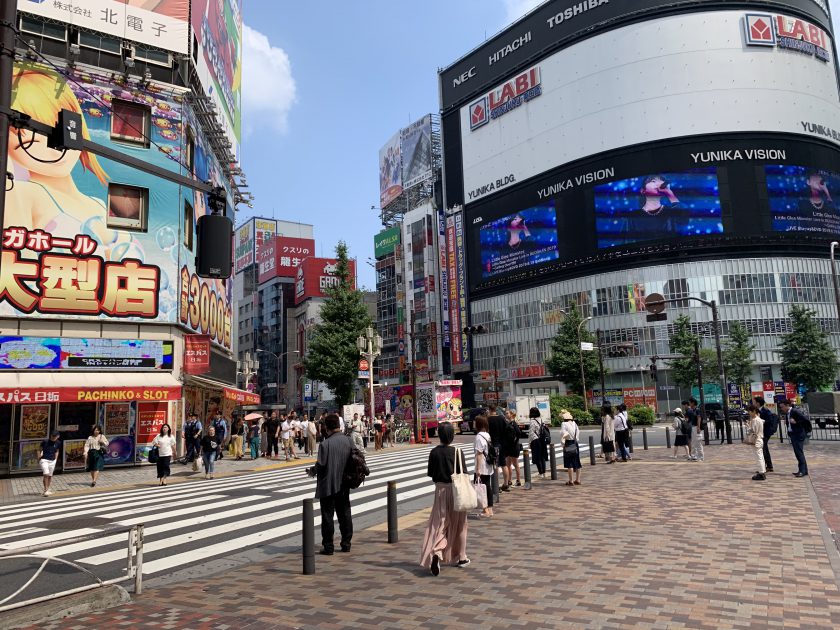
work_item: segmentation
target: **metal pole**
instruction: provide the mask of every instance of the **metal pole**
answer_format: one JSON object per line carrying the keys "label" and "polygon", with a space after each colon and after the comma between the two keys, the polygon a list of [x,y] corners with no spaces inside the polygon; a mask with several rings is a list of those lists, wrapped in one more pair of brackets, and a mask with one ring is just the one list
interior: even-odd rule
{"label": "metal pole", "polygon": [[603,362],[602,343],[602,331],[598,328],[596,332],[598,351],[598,355],[601,389],[601,405],[603,406],[606,401],[605,374]]}
{"label": "metal pole", "polygon": [[492,468],[493,468],[493,472],[490,477],[491,477],[491,484],[490,491],[492,492],[494,503],[498,504],[500,501],[500,494],[498,480],[498,467],[495,463]]}
{"label": "metal pole", "polygon": [[[831,243],[830,250],[830,258],[832,278],[833,282],[835,299],[837,310],[838,318],[840,318],[840,283],[838,283],[838,279],[835,262],[835,247],[840,246],[839,242],[835,241]],[[8,84],[4,81],[0,80],[0,88]],[[0,155],[0,160],[5,159],[5,156]],[[5,142],[5,140],[0,139],[0,143]],[[2,105],[2,101],[0,101],[0,105]],[[0,131],[2,131],[2,127],[0,127]]]}
{"label": "metal pole", "polygon": [[375,417],[374,385],[373,373],[374,363],[373,339],[368,338],[368,352],[366,357],[368,360],[369,366],[368,374],[369,396],[369,405],[370,411],[369,420],[372,425]]}
{"label": "metal pole", "polygon": [[142,595],[143,552],[144,525],[138,523],[135,538],[136,551],[135,572],[135,595]]}
{"label": "metal pole", "polygon": [[666,427],[665,429],[666,441],[666,448],[669,449],[671,448],[671,446],[670,427]]}
{"label": "metal pole", "polygon": [[388,544],[394,544],[398,542],[398,524],[397,501],[397,481],[388,481],[387,488],[387,512],[388,534]]}
{"label": "metal pole", "polygon": [[555,446],[552,442],[549,446],[549,456],[550,464],[551,480],[557,480],[558,478],[557,466],[556,457]]}
{"label": "metal pole", "polygon": [[[10,109],[14,60],[15,29],[17,3],[7,0],[2,3],[2,14],[0,14],[0,112],[4,112]],[[6,190],[9,184],[6,178],[8,167],[8,152],[9,118],[7,113],[0,113],[0,179],[2,179],[2,191],[0,191],[0,232],[5,224],[5,206]],[[0,251],[2,251],[2,245],[0,241]]]}
{"label": "metal pole", "polygon": [[706,417],[704,393],[702,371],[702,367],[700,357],[699,338],[695,338],[694,342],[695,350],[696,371],[697,373],[699,396],[701,425],[705,421]]}
{"label": "metal pole", "polygon": [[577,336],[579,355],[580,369],[581,373],[582,395],[583,395],[585,411],[588,411],[588,399],[586,390],[586,386],[584,365],[583,352],[581,338],[581,329],[588,319],[583,319],[579,324],[577,330]]}
{"label": "metal pole", "polygon": [[728,389],[726,381],[724,361],[723,360],[720,333],[720,329],[719,316],[716,301],[712,299],[710,306],[712,311],[715,341],[721,391],[723,412],[725,423],[725,431],[728,444],[732,444],[732,436],[731,425],[729,419],[729,412]]}
{"label": "metal pole", "polygon": [[525,482],[524,486],[525,490],[530,490],[532,487],[531,479],[530,458],[530,451],[527,447],[523,451],[523,464],[524,470]]}
{"label": "metal pole", "polygon": [[315,575],[315,544],[314,521],[314,506],[313,499],[303,499],[302,519],[303,575]]}
{"label": "metal pole", "polygon": [[596,460],[594,444],[594,438],[591,434],[588,439],[589,444],[590,466],[596,466]]}
{"label": "metal pole", "polygon": [[648,439],[646,427],[643,427],[642,431],[643,437],[643,450],[649,450],[648,441]]}

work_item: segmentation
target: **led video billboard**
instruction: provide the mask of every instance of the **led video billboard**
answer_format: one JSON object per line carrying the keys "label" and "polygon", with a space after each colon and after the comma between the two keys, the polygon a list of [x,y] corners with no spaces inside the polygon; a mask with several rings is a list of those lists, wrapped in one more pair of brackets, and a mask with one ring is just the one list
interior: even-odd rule
{"label": "led video billboard", "polygon": [[840,233],[840,218],[834,196],[840,195],[840,174],[827,170],[791,165],[766,165],[765,170],[768,198],[771,214],[773,231],[790,232]]}
{"label": "led video billboard", "polygon": [[529,208],[489,222],[480,228],[480,246],[483,280],[538,264],[559,259],[556,209],[553,201],[546,204]]}

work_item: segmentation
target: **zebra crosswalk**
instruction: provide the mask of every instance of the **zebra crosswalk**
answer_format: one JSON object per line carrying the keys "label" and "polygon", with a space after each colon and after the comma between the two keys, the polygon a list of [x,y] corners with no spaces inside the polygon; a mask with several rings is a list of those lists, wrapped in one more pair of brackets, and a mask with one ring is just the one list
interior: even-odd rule
{"label": "zebra crosswalk", "polygon": [[[144,524],[144,576],[162,575],[194,565],[229,556],[232,552],[265,545],[300,533],[301,500],[314,496],[315,481],[305,475],[303,465],[290,468],[252,473],[246,475],[140,489],[112,491],[5,507],[0,518],[0,549],[10,550],[102,532],[94,539],[62,545],[36,554],[78,562],[100,576],[116,577],[126,570],[126,534],[108,534],[105,530],[116,525]],[[371,474],[360,488],[351,493],[353,516],[384,509],[387,503],[387,481],[397,481],[399,503],[432,496],[435,487],[425,475],[430,447],[419,447],[415,449],[369,455],[368,462]],[[473,449],[467,446],[464,450],[470,470],[474,462]],[[315,507],[316,528],[321,522],[317,501]]]}

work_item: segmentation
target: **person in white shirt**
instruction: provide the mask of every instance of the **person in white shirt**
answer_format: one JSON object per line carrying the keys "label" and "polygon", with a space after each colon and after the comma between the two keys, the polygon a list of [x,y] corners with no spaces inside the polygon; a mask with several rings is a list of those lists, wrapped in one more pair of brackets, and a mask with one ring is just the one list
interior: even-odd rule
{"label": "person in white shirt", "polygon": [[[564,468],[566,468],[568,475],[568,479],[567,486],[581,485],[581,466],[579,450],[580,429],[569,412],[563,414],[564,421],[561,425],[560,430],[561,442],[563,445]],[[573,482],[573,472],[576,474]]]}
{"label": "person in white shirt", "polygon": [[613,418],[615,438],[615,443],[617,450],[622,462],[626,462],[632,458],[629,449],[630,433],[626,408],[624,404],[619,404],[616,408],[617,412]]}
{"label": "person in white shirt", "polygon": [[358,414],[354,414],[351,424],[351,436],[354,446],[363,452],[366,450],[364,444],[363,435],[365,424]]}
{"label": "person in white shirt", "polygon": [[302,443],[302,447],[305,455],[309,455],[309,453],[307,441],[309,425],[309,421],[308,417],[305,413],[300,423],[300,439]]}
{"label": "person in white shirt", "polygon": [[345,431],[345,421],[343,417],[339,415],[340,430],[343,434]]}
{"label": "person in white shirt", "polygon": [[158,448],[158,459],[156,463],[157,469],[157,477],[161,486],[166,486],[166,478],[171,475],[170,466],[171,462],[176,446],[176,439],[172,436],[170,424],[163,424],[159,433],[153,440],[152,446]]}
{"label": "person in white shirt", "polygon": [[293,448],[291,439],[292,429],[292,422],[288,417],[283,420],[281,427],[281,439],[284,450],[286,462],[293,458]]}
{"label": "person in white shirt", "polygon": [[483,415],[480,415],[475,418],[475,423],[476,437],[474,442],[475,460],[475,478],[485,485],[487,494],[488,502],[487,507],[478,515],[483,518],[489,518],[493,516],[493,491],[491,483],[491,476],[497,473],[495,463],[488,463],[487,458],[491,442],[487,417]]}
{"label": "person in white shirt", "polygon": [[295,445],[297,442],[299,447],[299,442],[301,431],[301,423],[295,415],[291,421],[291,442],[292,446],[291,450],[294,457],[297,458],[295,449]]}

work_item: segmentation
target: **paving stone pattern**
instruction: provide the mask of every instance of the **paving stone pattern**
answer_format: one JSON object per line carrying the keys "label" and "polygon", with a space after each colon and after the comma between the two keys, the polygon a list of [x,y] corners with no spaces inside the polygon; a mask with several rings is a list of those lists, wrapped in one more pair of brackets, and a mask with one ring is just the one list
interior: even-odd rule
{"label": "paving stone pattern", "polygon": [[[495,519],[470,521],[468,548],[472,563],[466,570],[447,566],[436,579],[417,566],[423,523],[401,530],[399,545],[388,545],[381,527],[357,533],[351,553],[316,558],[317,576],[302,576],[300,555],[294,554],[160,590],[149,589],[131,605],[45,626],[66,629],[101,627],[154,628],[537,628],[683,628],[716,630],[749,628],[836,629],[840,618],[840,576],[833,571],[828,554],[837,550],[825,544],[807,487],[811,480],[791,477],[795,461],[787,445],[772,445],[777,471],[765,482],[752,482],[753,460],[747,446],[707,446],[705,464],[671,460],[664,448],[640,451],[632,463],[585,467],[582,487],[567,487],[561,481],[535,480],[534,490],[505,493]],[[835,511],[825,519],[837,518],[840,444],[831,449],[812,449],[810,465],[816,495]]]}

